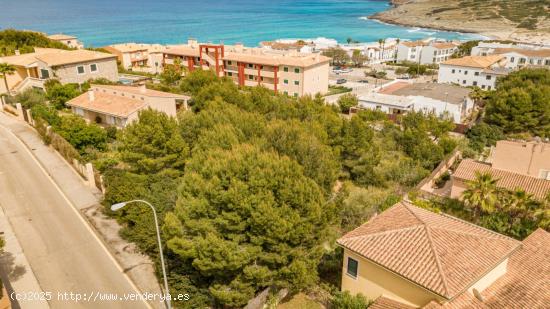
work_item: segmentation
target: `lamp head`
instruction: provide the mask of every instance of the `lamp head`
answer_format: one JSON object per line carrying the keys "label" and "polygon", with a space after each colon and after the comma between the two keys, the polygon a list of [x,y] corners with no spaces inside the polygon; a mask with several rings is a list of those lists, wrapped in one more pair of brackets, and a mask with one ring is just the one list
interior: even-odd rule
{"label": "lamp head", "polygon": [[114,204],[111,206],[111,210],[114,211],[116,211],[126,206],[128,202],[123,202],[115,204]]}

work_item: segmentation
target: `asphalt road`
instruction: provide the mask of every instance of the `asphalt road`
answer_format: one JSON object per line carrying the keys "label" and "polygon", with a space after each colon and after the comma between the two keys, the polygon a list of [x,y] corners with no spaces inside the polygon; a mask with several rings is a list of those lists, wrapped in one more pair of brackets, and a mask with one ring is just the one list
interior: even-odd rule
{"label": "asphalt road", "polygon": [[[3,127],[0,125],[0,203],[21,245],[41,288],[45,292],[51,292],[50,308],[147,308],[146,304],[141,300],[129,300],[128,297],[135,297],[138,293],[91,230],[30,154],[28,149],[23,145]],[[102,300],[107,296],[118,300]],[[80,297],[80,301],[75,300]]]}

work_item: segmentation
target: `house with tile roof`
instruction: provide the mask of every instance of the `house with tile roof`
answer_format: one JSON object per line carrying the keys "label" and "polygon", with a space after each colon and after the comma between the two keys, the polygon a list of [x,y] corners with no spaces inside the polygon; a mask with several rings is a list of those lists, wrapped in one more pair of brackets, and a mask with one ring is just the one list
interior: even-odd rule
{"label": "house with tile roof", "polygon": [[107,51],[117,56],[118,60],[125,69],[142,72],[155,73],[160,73],[162,70],[162,51],[166,49],[166,46],[158,44],[127,43],[126,43],[116,44],[102,47]]}
{"label": "house with tile roof", "polygon": [[441,63],[438,72],[438,83],[447,83],[456,84],[464,87],[475,86],[485,90],[490,90],[495,88],[497,77],[505,76],[511,72],[511,69],[506,68],[506,58],[502,55],[489,55],[487,56],[466,56],[466,57],[450,59]]}
{"label": "house with tile roof", "polygon": [[539,308],[550,299],[547,288],[550,277],[550,234],[542,230],[538,230],[521,242],[448,215],[435,213],[404,201],[398,203],[336,241],[344,250],[342,289],[353,294],[362,294],[375,302],[370,308],[380,309],[393,308],[515,308],[515,304],[522,304],[521,308]]}
{"label": "house with tile roof", "polygon": [[117,85],[92,85],[88,92],[81,95],[68,101],[66,105],[70,107],[73,113],[82,117],[88,122],[92,122],[108,126],[124,127],[129,123],[137,119],[139,111],[149,108],[165,113],[170,116],[175,117],[177,113],[180,109],[187,109],[190,97],[184,95],[180,95],[148,89],[143,85],[138,87]]}
{"label": "house with tile roof", "polygon": [[532,49],[510,48],[498,48],[492,53],[505,56],[507,60],[506,67],[512,69],[520,69],[526,67],[534,67],[532,68],[541,67],[550,68],[550,49],[538,49],[534,50]]}
{"label": "house with tile roof", "polygon": [[47,48],[36,48],[33,53],[22,54],[4,57],[0,57],[0,63],[8,63],[13,65],[16,69],[15,74],[9,75],[7,79],[9,89],[5,89],[4,83],[0,83],[0,93],[10,92],[15,93],[22,91],[28,88],[39,88],[43,89],[45,81],[52,79],[58,79],[62,84],[73,83],[83,83],[91,79],[104,78],[113,81],[118,81],[118,72],[116,60],[116,56],[110,54],[82,49],[74,50],[66,50]]}
{"label": "house with tile roof", "polygon": [[484,163],[469,159],[464,159],[458,166],[451,176],[452,184],[450,198],[460,198],[462,194],[467,188],[469,182],[475,180],[477,173],[490,173],[497,182],[497,186],[511,191],[520,189],[531,195],[537,199],[543,199],[550,194],[550,144],[541,142],[505,141],[498,141],[495,147],[492,148],[488,159]]}
{"label": "house with tile roof", "polygon": [[76,36],[64,34],[62,33],[57,33],[59,34],[54,34],[46,36],[50,39],[61,43],[71,48],[80,49],[84,48],[84,45],[80,42]]}
{"label": "house with tile roof", "polygon": [[400,42],[397,46],[397,61],[409,61],[425,65],[428,64],[438,64],[447,60],[453,55],[458,48],[458,44],[451,42],[445,42],[422,40],[417,41],[406,41]]}

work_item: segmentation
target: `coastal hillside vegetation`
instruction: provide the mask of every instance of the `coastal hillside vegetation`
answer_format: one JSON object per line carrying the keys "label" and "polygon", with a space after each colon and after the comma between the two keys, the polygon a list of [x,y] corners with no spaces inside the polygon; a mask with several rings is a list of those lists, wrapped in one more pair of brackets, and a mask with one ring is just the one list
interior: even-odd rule
{"label": "coastal hillside vegetation", "polygon": [[68,49],[70,49],[62,43],[49,39],[43,34],[38,32],[14,30],[15,29],[8,29],[0,31],[0,56],[7,56],[14,55],[17,49],[21,54],[34,52],[34,47]]}
{"label": "coastal hillside vegetation", "polygon": [[[508,135],[517,133],[513,121],[527,122],[526,131],[532,135],[544,133],[548,100],[545,88],[548,72],[537,70],[522,70],[500,81],[496,90],[487,94],[484,104],[488,108],[484,119],[468,132],[466,141],[457,140],[448,133],[454,128],[452,121],[427,114],[413,112],[399,118],[399,124],[389,121],[386,115],[377,111],[362,111],[351,117],[341,115],[355,103],[356,98],[347,95],[338,106],[327,106],[321,96],[296,98],[274,93],[262,87],[240,88],[229,79],[216,77],[211,71],[196,70],[183,77],[174,73],[165,77],[162,84],[148,86],[167,91],[192,94],[191,111],[180,111],[176,119],[152,110],[141,111],[137,121],[118,131],[113,128],[101,129],[65,112],[64,102],[87,89],[50,82],[45,94],[27,94],[21,102],[31,108],[37,121],[47,123],[70,143],[82,160],[93,162],[103,175],[106,183],[105,211],[124,225],[120,234],[150,256],[160,270],[158,254],[150,209],[137,204],[114,213],[110,212],[108,205],[137,198],[148,200],[155,205],[160,216],[172,292],[183,291],[192,295],[190,301],[174,304],[179,308],[213,307],[218,308],[241,307],[263,289],[288,289],[292,294],[321,288],[332,293],[325,305],[346,304],[363,305],[369,301],[336,292],[341,274],[342,250],[335,246],[335,239],[397,202],[459,146],[466,157],[478,155],[487,146]],[[488,188],[494,181],[481,176],[478,181],[472,183],[464,203],[453,200],[415,200],[420,206],[450,213],[505,234],[521,239],[538,227],[548,228],[547,202],[533,199],[524,193],[494,190],[480,194],[479,187]],[[521,113],[503,108],[500,99],[523,97]],[[520,95],[527,89],[532,96]]]}
{"label": "coastal hillside vegetation", "polygon": [[[384,113],[364,110],[350,119],[341,115],[339,107],[326,105],[322,96],[297,98],[275,93],[262,87],[240,88],[230,80],[216,77],[211,71],[196,70],[185,77],[171,76],[162,84],[150,87],[192,95],[191,111],[181,111],[176,120],[153,110],[141,111],[138,121],[117,132],[109,128],[101,134],[95,124],[86,125],[64,112],[64,101],[85,90],[51,83],[38,102],[28,103],[36,120],[46,122],[70,143],[82,160],[92,162],[104,175],[106,186],[105,205],[138,198],[153,202],[160,214],[172,292],[185,291],[193,296],[190,301],[176,304],[180,308],[215,307],[241,307],[262,290],[270,288],[274,291],[285,288],[292,293],[309,290],[325,284],[331,292],[339,287],[341,252],[335,245],[335,239],[398,201],[456,147],[457,141],[447,133],[454,127],[451,121],[428,114],[412,113],[401,118],[401,126],[389,121]],[[115,213],[107,212],[123,224],[122,235],[152,257],[160,270],[151,211],[136,204]],[[348,299],[347,295],[334,294],[327,303],[366,302],[361,299]],[[351,97],[342,106],[347,109],[355,100]]]}

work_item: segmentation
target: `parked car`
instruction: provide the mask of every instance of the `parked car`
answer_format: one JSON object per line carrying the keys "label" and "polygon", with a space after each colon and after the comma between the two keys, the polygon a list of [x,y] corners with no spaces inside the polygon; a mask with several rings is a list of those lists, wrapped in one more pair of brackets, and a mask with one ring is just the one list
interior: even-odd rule
{"label": "parked car", "polygon": [[362,83],[366,83],[364,84],[368,83],[368,80],[360,80],[357,82]]}
{"label": "parked car", "polygon": [[354,70],[349,68],[345,68],[341,70],[340,69],[341,73],[350,73]]}
{"label": "parked car", "polygon": [[342,78],[343,79],[338,79],[336,82],[336,84],[344,84],[348,81],[347,80]]}

